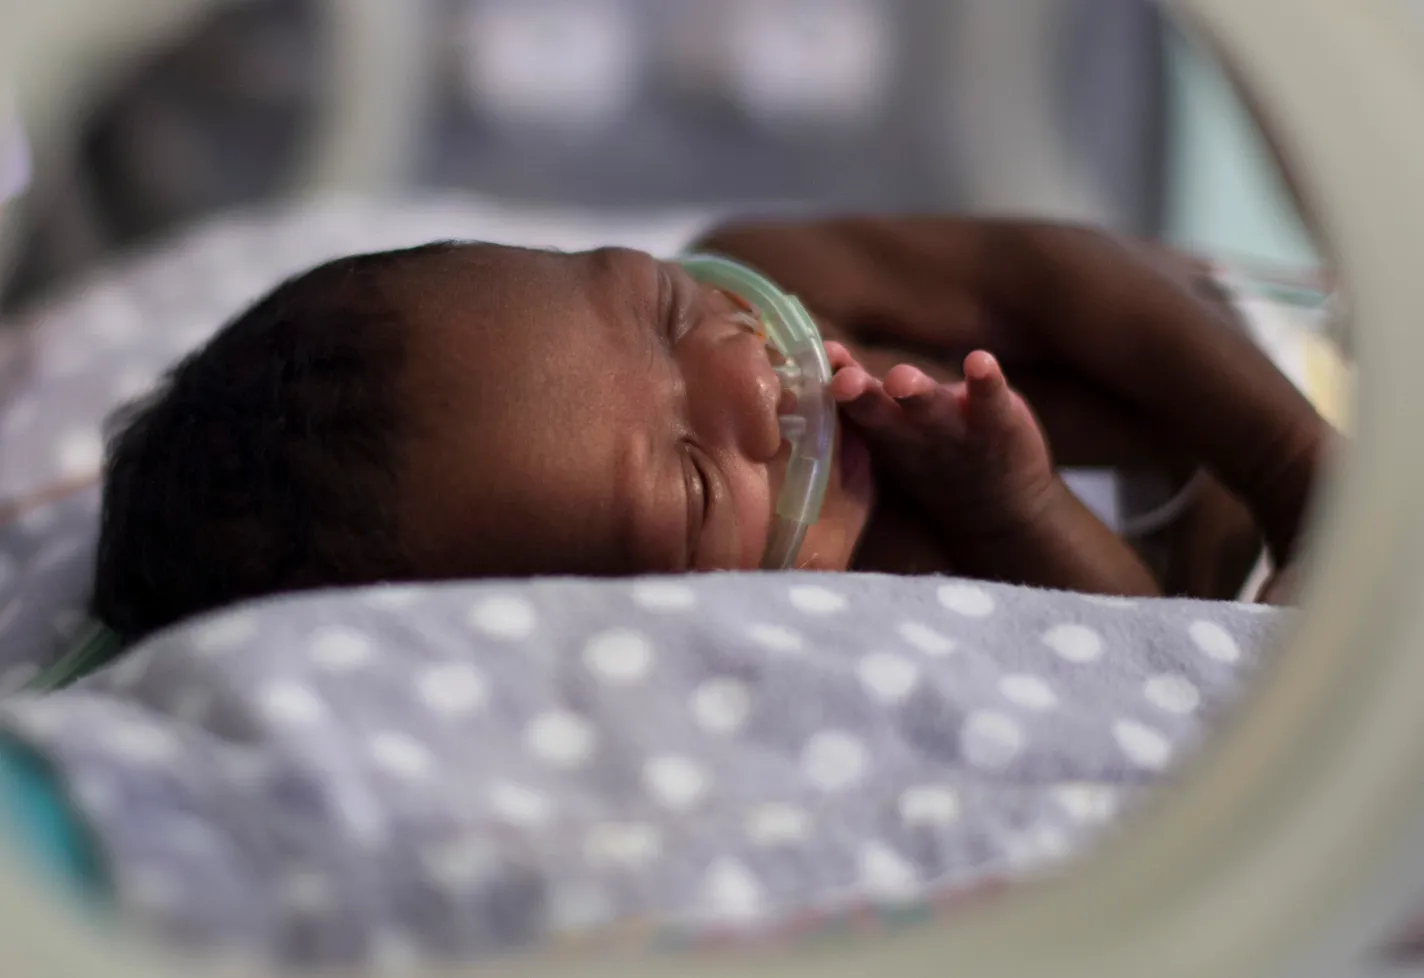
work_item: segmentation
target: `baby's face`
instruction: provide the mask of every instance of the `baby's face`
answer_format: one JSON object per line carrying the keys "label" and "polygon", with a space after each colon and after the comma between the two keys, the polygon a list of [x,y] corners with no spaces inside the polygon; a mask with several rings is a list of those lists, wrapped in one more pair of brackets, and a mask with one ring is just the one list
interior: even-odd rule
{"label": "baby's face", "polygon": [[[415,430],[405,446],[400,516],[419,571],[432,577],[552,573],[594,575],[757,568],[769,540],[772,509],[787,459],[778,424],[781,389],[764,346],[732,298],[643,253],[615,248],[570,255],[474,244],[433,260],[398,297],[414,323],[403,397]],[[797,566],[845,570],[868,515],[873,486],[862,448],[841,444],[821,520],[809,533]]]}

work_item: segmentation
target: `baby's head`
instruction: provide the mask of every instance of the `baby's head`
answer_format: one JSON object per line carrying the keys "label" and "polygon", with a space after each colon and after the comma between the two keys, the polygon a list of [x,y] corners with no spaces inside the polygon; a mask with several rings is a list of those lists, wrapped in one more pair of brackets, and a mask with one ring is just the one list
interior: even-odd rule
{"label": "baby's head", "polygon": [[[762,342],[732,298],[643,253],[617,248],[569,255],[479,244],[436,244],[414,249],[340,259],[287,281],[226,327],[211,342],[176,367],[156,394],[126,411],[110,447],[94,598],[95,614],[126,637],[136,637],[184,617],[247,598],[284,591],[388,581],[561,574],[597,576],[759,567],[786,455],[777,422],[782,392]],[[869,478],[842,479],[836,467],[820,521],[809,532],[797,566],[845,569],[870,509]]]}

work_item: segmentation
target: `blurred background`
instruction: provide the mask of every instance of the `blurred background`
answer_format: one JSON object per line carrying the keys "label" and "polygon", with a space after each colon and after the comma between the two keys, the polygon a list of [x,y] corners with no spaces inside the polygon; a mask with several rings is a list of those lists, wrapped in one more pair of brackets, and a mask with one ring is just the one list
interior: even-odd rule
{"label": "blurred background", "polygon": [[[36,45],[12,77],[14,114],[23,121],[35,158],[24,206],[11,209],[12,272],[0,301],[7,308],[119,251],[222,210],[327,191],[382,195],[456,190],[509,202],[640,212],[676,207],[741,211],[816,208],[1037,213],[1095,222],[1274,265],[1308,265],[1315,260],[1252,121],[1212,61],[1145,0],[407,0],[54,0],[26,9],[43,37],[68,37],[65,58]],[[61,63],[86,68],[45,85],[28,81]]]}

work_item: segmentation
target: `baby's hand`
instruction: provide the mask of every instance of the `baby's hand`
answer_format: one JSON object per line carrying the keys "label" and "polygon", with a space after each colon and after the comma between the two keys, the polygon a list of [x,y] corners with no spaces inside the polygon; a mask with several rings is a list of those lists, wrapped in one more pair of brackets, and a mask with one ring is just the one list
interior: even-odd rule
{"label": "baby's hand", "polygon": [[1008,384],[997,360],[986,351],[973,351],[964,362],[964,382],[940,384],[915,367],[903,363],[890,370],[882,380],[871,375],[838,343],[826,344],[834,375],[830,389],[845,418],[864,434],[877,465],[884,467],[925,506],[931,507],[944,525],[966,533],[1000,533],[1034,517],[1054,487],[1056,478],[1048,446],[1030,406]]}

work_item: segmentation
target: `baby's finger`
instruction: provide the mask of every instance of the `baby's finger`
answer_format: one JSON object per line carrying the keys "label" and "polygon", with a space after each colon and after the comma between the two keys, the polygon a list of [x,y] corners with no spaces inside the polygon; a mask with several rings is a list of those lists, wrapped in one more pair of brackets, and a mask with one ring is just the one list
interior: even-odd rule
{"label": "baby's finger", "polygon": [[888,373],[882,385],[887,394],[896,400],[906,421],[932,434],[950,437],[962,436],[964,429],[961,409],[955,388],[937,383],[922,371],[910,365],[898,365]]}
{"label": "baby's finger", "polygon": [[862,396],[866,391],[879,386],[874,377],[856,364],[839,369],[833,376],[828,389],[833,399],[838,403],[850,402]]}
{"label": "baby's finger", "polygon": [[1014,397],[999,364],[992,354],[982,350],[971,353],[964,361],[965,391],[965,411],[970,427],[982,430],[994,430],[1012,425],[1014,418]]}
{"label": "baby's finger", "polygon": [[900,410],[893,399],[888,397],[878,383],[874,383],[862,390],[858,396],[842,400],[838,398],[837,403],[844,416],[861,427],[870,431],[880,431],[898,426],[903,423]]}
{"label": "baby's finger", "polygon": [[922,397],[933,393],[936,386],[935,381],[922,371],[912,365],[900,364],[891,369],[885,376],[882,385],[888,395],[897,400]]}
{"label": "baby's finger", "polygon": [[962,386],[937,384],[929,392],[896,401],[906,422],[919,429],[922,434],[937,438],[962,439],[966,432],[965,418],[962,405]]}
{"label": "baby's finger", "polygon": [[847,367],[860,367],[859,363],[849,351],[841,343],[834,341],[827,341],[824,346],[833,373]]}

